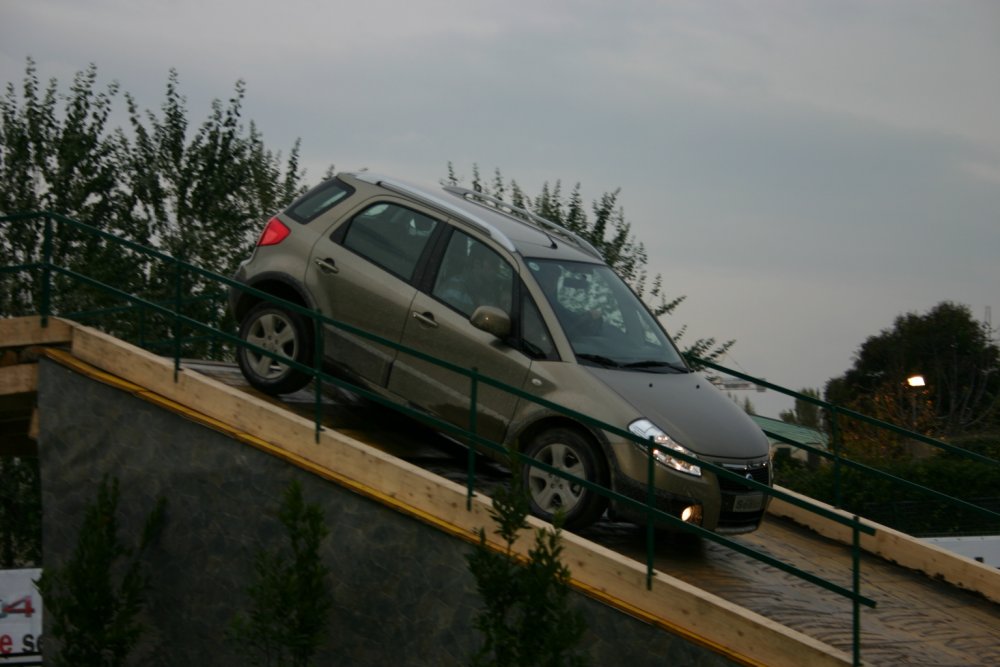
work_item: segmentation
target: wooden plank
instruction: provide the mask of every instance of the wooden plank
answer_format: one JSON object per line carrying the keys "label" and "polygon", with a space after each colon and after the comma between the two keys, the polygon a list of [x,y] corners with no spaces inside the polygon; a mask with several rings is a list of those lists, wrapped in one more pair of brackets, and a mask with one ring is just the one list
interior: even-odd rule
{"label": "wooden plank", "polygon": [[10,318],[0,319],[0,347],[19,347],[37,345],[67,344],[71,341],[73,328],[67,321],[50,317],[46,328],[41,326],[41,317],[37,316]]}

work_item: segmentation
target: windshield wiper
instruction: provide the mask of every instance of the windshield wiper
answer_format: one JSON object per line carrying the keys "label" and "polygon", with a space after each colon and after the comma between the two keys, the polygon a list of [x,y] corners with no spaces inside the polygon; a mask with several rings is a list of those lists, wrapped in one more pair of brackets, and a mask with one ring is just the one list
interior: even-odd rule
{"label": "windshield wiper", "polygon": [[588,361],[607,368],[620,368],[621,364],[605,356],[592,354],[580,354],[575,355],[580,359]]}
{"label": "windshield wiper", "polygon": [[677,373],[689,373],[693,371],[681,363],[656,360],[647,360],[629,363],[622,366],[623,368],[646,369],[668,368]]}

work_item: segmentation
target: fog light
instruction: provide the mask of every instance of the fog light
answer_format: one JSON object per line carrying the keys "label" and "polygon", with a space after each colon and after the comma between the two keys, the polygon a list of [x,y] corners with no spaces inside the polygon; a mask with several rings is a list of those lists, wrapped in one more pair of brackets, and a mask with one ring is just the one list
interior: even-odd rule
{"label": "fog light", "polygon": [[693,505],[685,508],[681,514],[681,519],[686,522],[700,525],[702,521],[701,505]]}

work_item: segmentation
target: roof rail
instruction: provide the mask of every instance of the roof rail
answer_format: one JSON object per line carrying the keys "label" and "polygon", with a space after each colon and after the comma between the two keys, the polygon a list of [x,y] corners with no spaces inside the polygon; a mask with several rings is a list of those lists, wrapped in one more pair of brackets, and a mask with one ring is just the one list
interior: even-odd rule
{"label": "roof rail", "polygon": [[599,259],[603,259],[599,251],[589,242],[578,234],[556,223],[523,208],[517,207],[496,197],[477,191],[455,186],[445,186],[444,190],[469,201],[527,223],[540,229],[544,232],[558,236],[564,240],[571,242]]}
{"label": "roof rail", "polygon": [[358,172],[351,174],[356,178],[412,197],[425,203],[453,214],[460,216],[487,233],[494,240],[511,253],[516,253],[516,247],[507,235],[485,220],[469,213],[447,200],[436,196],[421,187],[368,172]]}

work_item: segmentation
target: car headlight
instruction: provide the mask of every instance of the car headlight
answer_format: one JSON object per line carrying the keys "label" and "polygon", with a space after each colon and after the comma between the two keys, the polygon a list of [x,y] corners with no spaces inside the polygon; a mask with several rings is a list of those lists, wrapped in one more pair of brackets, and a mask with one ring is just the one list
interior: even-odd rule
{"label": "car headlight", "polygon": [[[647,419],[641,419],[633,422],[629,425],[629,431],[647,441],[652,437],[654,444],[691,456],[695,455],[679,444],[673,441],[668,435]],[[658,447],[654,452],[654,458],[660,463],[674,470],[694,476],[701,476],[701,470],[699,466],[684,460],[673,457]]]}

